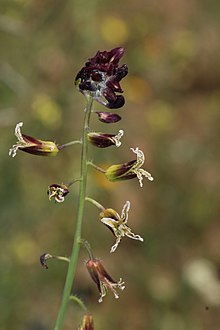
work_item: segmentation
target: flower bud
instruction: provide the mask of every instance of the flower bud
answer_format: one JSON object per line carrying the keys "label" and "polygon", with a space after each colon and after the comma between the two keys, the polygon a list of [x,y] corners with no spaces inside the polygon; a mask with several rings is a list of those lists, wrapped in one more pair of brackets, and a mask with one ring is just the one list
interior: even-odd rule
{"label": "flower bud", "polygon": [[85,314],[83,318],[82,325],[77,329],[80,330],[94,330],[94,326],[93,317],[91,314]]}
{"label": "flower bud", "polygon": [[15,136],[17,137],[18,141],[12,147],[9,151],[9,155],[13,157],[15,157],[18,149],[28,153],[43,156],[56,156],[59,151],[58,147],[55,142],[50,141],[46,141],[40,140],[35,138],[21,133],[21,128],[24,124],[21,122],[16,125],[15,132]]}
{"label": "flower bud", "polygon": [[121,141],[120,140],[124,133],[124,131],[123,130],[119,130],[119,132],[117,135],[101,133],[93,132],[88,133],[88,135],[87,136],[90,143],[97,147],[102,148],[110,147],[110,146],[114,145],[117,147],[119,147],[121,145]]}
{"label": "flower bud", "polygon": [[115,114],[107,112],[96,112],[96,113],[98,116],[100,121],[104,123],[115,123],[121,120],[121,117],[117,114]]}

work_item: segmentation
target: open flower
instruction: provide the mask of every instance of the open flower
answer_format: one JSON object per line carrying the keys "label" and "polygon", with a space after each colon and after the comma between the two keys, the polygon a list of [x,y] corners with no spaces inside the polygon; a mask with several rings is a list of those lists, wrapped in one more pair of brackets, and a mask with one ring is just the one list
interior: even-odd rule
{"label": "open flower", "polygon": [[121,216],[114,210],[110,208],[109,209],[105,209],[104,211],[100,213],[100,218],[101,222],[107,226],[112,232],[116,238],[116,242],[111,248],[110,253],[114,252],[118,246],[122,238],[122,237],[126,236],[132,239],[138,240],[143,242],[143,238],[139,235],[134,234],[131,230],[127,225],[129,209],[130,209],[130,202],[128,201],[127,200],[123,207],[121,214]]}
{"label": "open flower", "polygon": [[37,155],[46,156],[56,156],[59,151],[58,146],[53,142],[40,140],[30,136],[21,133],[21,127],[23,126],[23,122],[21,122],[16,125],[15,130],[15,135],[18,139],[17,143],[13,145],[11,149],[9,151],[9,155],[13,157],[15,157],[18,149],[19,149],[28,153]]}
{"label": "open flower", "polygon": [[94,326],[93,317],[91,314],[85,314],[83,317],[82,325],[77,329],[79,330],[94,330]]}
{"label": "open flower", "polygon": [[124,93],[120,85],[120,81],[127,75],[128,69],[126,65],[122,65],[121,67],[118,67],[119,62],[124,53],[124,48],[118,47],[109,51],[98,51],[94,57],[89,59],[89,60],[81,70],[80,70],[75,79],[75,83],[83,94],[87,96],[91,96],[100,103],[108,108],[119,108],[123,106],[125,102],[123,95],[118,95],[115,93]]}
{"label": "open flower", "polygon": [[144,163],[145,159],[144,153],[137,147],[138,148],[129,148],[137,155],[137,159],[123,164],[112,165],[107,169],[105,174],[108,180],[114,182],[124,180],[128,180],[137,177],[139,181],[140,187],[143,187],[143,176],[147,177],[149,181],[153,181],[153,178],[150,173],[145,170],[141,168]]}
{"label": "open flower", "polygon": [[60,203],[64,201],[65,197],[69,192],[68,186],[64,184],[51,184],[48,188],[48,193],[50,202],[53,198],[56,202]]}
{"label": "open flower", "polygon": [[124,131],[123,130],[119,130],[119,133],[116,135],[103,133],[91,132],[87,134],[89,142],[93,144],[95,146],[101,148],[105,148],[114,145],[118,148],[121,144],[120,138],[124,135]]}
{"label": "open flower", "polygon": [[118,287],[120,290],[124,290],[125,286],[124,287],[124,283],[121,278],[118,282],[114,281],[110,275],[108,274],[100,260],[95,258],[90,258],[86,263],[87,270],[89,271],[91,277],[96,284],[100,293],[99,303],[100,302],[102,302],[103,298],[106,294],[108,289],[110,289],[113,293],[116,299],[120,298],[116,290]]}

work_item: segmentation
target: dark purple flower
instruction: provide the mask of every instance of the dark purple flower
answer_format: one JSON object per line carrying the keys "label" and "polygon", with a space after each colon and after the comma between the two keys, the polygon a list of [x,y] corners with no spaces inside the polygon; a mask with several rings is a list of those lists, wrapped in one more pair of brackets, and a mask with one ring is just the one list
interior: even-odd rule
{"label": "dark purple flower", "polygon": [[75,79],[75,83],[83,94],[87,96],[91,96],[100,103],[107,107],[112,109],[119,108],[123,106],[125,102],[123,95],[117,95],[117,93],[124,93],[120,85],[120,81],[126,76],[128,72],[128,68],[125,64],[120,67],[118,67],[119,62],[124,53],[124,48],[118,47],[109,51],[104,51],[102,52],[98,51],[94,57],[89,60],[81,70],[80,70]]}
{"label": "dark purple flower", "polygon": [[17,137],[18,141],[12,147],[9,151],[9,155],[13,157],[15,157],[18,149],[26,152],[31,154],[43,156],[56,156],[59,151],[57,144],[51,141],[46,141],[40,140],[35,138],[21,133],[21,127],[23,126],[23,122],[21,122],[16,125],[15,130],[15,136]]}
{"label": "dark purple flower", "polygon": [[91,132],[87,135],[89,142],[95,146],[100,148],[104,148],[109,147],[114,145],[118,148],[121,144],[120,138],[124,135],[124,131],[123,130],[119,130],[119,132],[117,135],[111,134],[101,133],[95,132]]}

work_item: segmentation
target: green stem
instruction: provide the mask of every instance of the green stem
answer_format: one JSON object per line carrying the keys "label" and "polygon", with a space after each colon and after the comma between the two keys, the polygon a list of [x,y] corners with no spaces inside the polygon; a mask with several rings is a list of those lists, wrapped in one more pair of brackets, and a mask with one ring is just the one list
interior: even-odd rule
{"label": "green stem", "polygon": [[104,211],[105,209],[101,204],[92,198],[88,197],[86,197],[85,200],[91,203],[96,206],[99,210]]}
{"label": "green stem", "polygon": [[98,166],[93,163],[92,161],[88,161],[87,164],[99,171],[103,173],[107,173],[105,172],[107,171]]}
{"label": "green stem", "polygon": [[74,239],[73,243],[72,252],[68,269],[61,303],[57,318],[55,325],[54,330],[61,330],[63,327],[64,319],[68,304],[73,282],[75,276],[78,258],[80,247],[81,235],[81,231],[84,209],[86,191],[87,175],[87,168],[88,148],[88,144],[87,135],[89,128],[90,116],[92,107],[93,99],[90,97],[87,98],[87,103],[84,120],[84,124],[82,142],[81,167],[81,178],[79,192],[78,204],[76,225]]}
{"label": "green stem", "polygon": [[62,145],[58,146],[59,151],[60,150],[66,147],[77,144],[82,144],[82,141],[80,140],[74,140],[76,141],[71,141]]}

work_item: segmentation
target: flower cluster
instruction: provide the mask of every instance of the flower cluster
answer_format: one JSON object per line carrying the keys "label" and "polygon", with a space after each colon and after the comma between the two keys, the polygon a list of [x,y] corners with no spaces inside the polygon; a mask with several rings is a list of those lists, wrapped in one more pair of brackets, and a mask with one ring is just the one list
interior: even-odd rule
{"label": "flower cluster", "polygon": [[126,76],[128,72],[128,68],[125,64],[120,67],[118,65],[120,60],[124,53],[124,48],[120,47],[108,51],[98,51],[94,57],[89,59],[86,63],[84,67],[80,70],[75,79],[75,83],[79,89],[84,95],[93,97],[94,99],[108,108],[114,109],[119,108],[123,106],[125,102],[123,95],[117,95],[117,93],[124,93],[120,85],[120,81]]}

